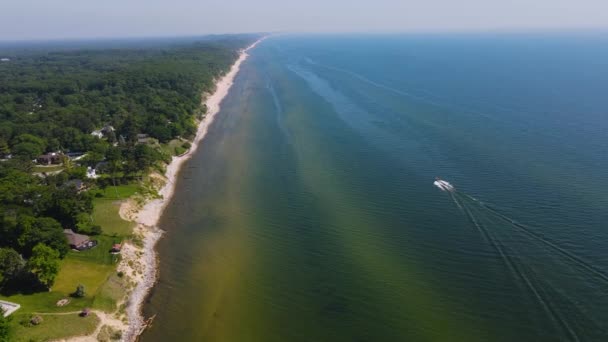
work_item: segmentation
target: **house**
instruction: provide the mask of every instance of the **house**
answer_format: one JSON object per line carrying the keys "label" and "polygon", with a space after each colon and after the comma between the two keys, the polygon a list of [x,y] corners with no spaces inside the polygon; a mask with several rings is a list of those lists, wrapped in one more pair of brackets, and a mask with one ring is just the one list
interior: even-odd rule
{"label": "house", "polygon": [[96,169],[92,168],[89,166],[88,168],[87,166],[86,177],[90,179],[94,179],[98,178],[98,175],[96,173]]}
{"label": "house", "polygon": [[137,143],[140,144],[146,144],[148,143],[150,139],[148,135],[149,134],[137,134],[136,139],[137,137]]}
{"label": "house", "polygon": [[91,135],[100,139],[103,138],[103,132],[100,130],[95,130],[89,134],[91,134]]}
{"label": "house", "polygon": [[98,130],[93,130],[95,131],[91,132],[91,135],[96,137],[100,139],[109,134],[115,131],[114,127],[110,125],[107,125],[102,128]]}
{"label": "house", "polygon": [[64,229],[64,233],[68,241],[69,246],[73,249],[75,249],[80,251],[84,250],[89,249],[97,245],[97,241],[93,240],[90,240],[89,236],[81,234],[76,233],[70,229]]}
{"label": "house", "polygon": [[43,165],[61,164],[63,155],[59,152],[51,152],[46,154],[38,156],[36,159],[36,162],[42,165]]}
{"label": "house", "polygon": [[109,134],[115,131],[114,127],[110,125],[105,125],[101,130],[101,132],[105,135]]}

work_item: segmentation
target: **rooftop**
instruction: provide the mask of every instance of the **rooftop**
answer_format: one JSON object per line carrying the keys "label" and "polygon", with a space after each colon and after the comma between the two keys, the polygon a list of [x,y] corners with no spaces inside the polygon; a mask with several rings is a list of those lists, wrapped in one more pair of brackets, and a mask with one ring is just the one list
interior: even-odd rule
{"label": "rooftop", "polygon": [[64,229],[64,234],[65,234],[69,244],[74,246],[78,246],[88,241],[89,241],[89,237],[85,235],[79,234],[70,229]]}

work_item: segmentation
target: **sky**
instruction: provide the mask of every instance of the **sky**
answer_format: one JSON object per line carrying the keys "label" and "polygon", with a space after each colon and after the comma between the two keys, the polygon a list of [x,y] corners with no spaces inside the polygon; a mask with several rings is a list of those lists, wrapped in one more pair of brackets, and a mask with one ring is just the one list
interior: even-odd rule
{"label": "sky", "polygon": [[137,37],[196,35],[218,33],[272,32],[421,32],[541,30],[595,29],[608,30],[608,0],[301,0],[297,1],[289,0],[0,0],[0,40],[59,39],[68,38]]}

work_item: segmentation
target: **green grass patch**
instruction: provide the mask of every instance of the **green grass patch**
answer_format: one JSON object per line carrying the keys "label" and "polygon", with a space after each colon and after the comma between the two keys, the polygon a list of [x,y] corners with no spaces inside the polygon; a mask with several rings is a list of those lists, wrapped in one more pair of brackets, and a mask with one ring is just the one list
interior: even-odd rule
{"label": "green grass patch", "polygon": [[118,301],[124,297],[126,290],[126,283],[125,278],[118,277],[116,273],[113,273],[109,278],[100,288],[97,292],[92,304],[92,307],[100,310],[108,312],[112,312],[116,310]]}
{"label": "green grass patch", "polygon": [[93,300],[100,288],[109,278],[111,274],[115,272],[115,267],[112,265],[105,265],[93,264],[89,262],[71,258],[66,258],[62,263],[60,271],[51,290],[60,293],[67,297],[76,290],[77,284],[84,284],[86,293],[85,299]]}
{"label": "green grass patch", "polygon": [[104,189],[101,189],[94,191],[102,194],[104,199],[108,199],[119,200],[126,199],[131,196],[140,191],[140,186],[136,183],[132,183],[130,184],[114,186],[109,186]]}
{"label": "green grass patch", "polygon": [[[185,150],[182,146],[184,142],[183,140],[179,139],[174,139],[166,143],[161,145],[161,150],[166,154],[172,156],[181,154]],[[180,151],[183,151],[180,153],[176,153]]]}
{"label": "green grass patch", "polygon": [[11,317],[18,314],[38,312],[65,312],[77,310],[82,307],[79,302],[72,302],[68,305],[64,307],[57,307],[56,304],[60,299],[67,298],[64,294],[57,292],[41,292],[37,293],[24,295],[25,294],[19,294],[8,296],[0,296],[0,299],[20,304],[21,308],[14,313]]}
{"label": "green grass patch", "polygon": [[32,315],[20,313],[22,314],[14,314],[11,324],[12,326],[12,335],[10,341],[20,342],[41,341],[46,341],[67,338],[77,336],[92,334],[100,321],[99,317],[93,313],[86,317],[81,317],[76,314],[52,315],[41,315],[43,322],[35,326],[27,324],[21,324],[21,322],[28,322]]}
{"label": "green grass patch", "polygon": [[92,215],[92,223],[101,226],[104,234],[112,236],[126,236],[130,235],[134,226],[134,223],[122,219],[119,214],[119,211],[122,201],[134,195],[142,192],[142,187],[138,184],[135,183],[131,184],[116,186],[110,186],[104,189],[93,190],[94,197],[93,203],[94,209]]}
{"label": "green grass patch", "polygon": [[61,171],[65,168],[61,165],[57,165],[43,166],[37,165],[33,167],[32,171],[36,173],[37,173],[47,172],[45,173],[51,172]]}
{"label": "green grass patch", "polygon": [[102,232],[107,235],[126,236],[130,235],[135,224],[131,222],[122,219],[119,214],[120,205],[122,201],[103,198],[94,198],[93,203],[94,209],[92,215],[92,223],[102,227]]}

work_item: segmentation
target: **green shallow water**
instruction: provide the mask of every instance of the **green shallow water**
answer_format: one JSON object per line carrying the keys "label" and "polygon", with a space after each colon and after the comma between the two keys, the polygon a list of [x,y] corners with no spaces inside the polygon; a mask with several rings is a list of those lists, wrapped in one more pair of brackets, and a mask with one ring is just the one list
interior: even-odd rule
{"label": "green shallow water", "polygon": [[[607,191],[593,184],[606,184],[605,175],[581,167],[579,178],[573,171],[576,165],[607,165],[600,152],[607,147],[592,129],[586,133],[597,150],[579,154],[587,145],[555,144],[551,137],[537,134],[560,120],[527,122],[502,107],[504,99],[487,97],[490,107],[447,86],[465,76],[447,72],[446,61],[434,60],[457,43],[449,39],[430,43],[399,37],[376,39],[348,37],[320,38],[293,37],[269,39],[256,49],[244,66],[203,144],[179,175],[176,194],[159,224],[167,233],[159,243],[160,279],[144,308],[147,315],[157,314],[154,324],[141,338],[145,341],[424,341],[603,340],[607,332],[606,279],[608,261],[604,256]],[[431,185],[436,175],[448,177],[459,189],[453,197]],[[432,67],[446,72],[445,80],[432,85],[422,74]],[[460,44],[474,50],[489,42],[466,39]],[[517,104],[536,114],[536,104],[521,98]],[[406,54],[407,46],[428,56]],[[415,72],[402,58],[411,58],[411,64],[420,63]],[[592,101],[582,112],[595,114]],[[472,91],[484,81],[469,80]],[[466,69],[476,61],[456,61]],[[501,47],[516,54],[518,45]],[[592,117],[599,127],[605,127],[606,121]],[[592,95],[600,109],[606,102]],[[445,96],[456,93],[463,103]],[[510,89],[514,97],[519,90],[515,84]]]}

